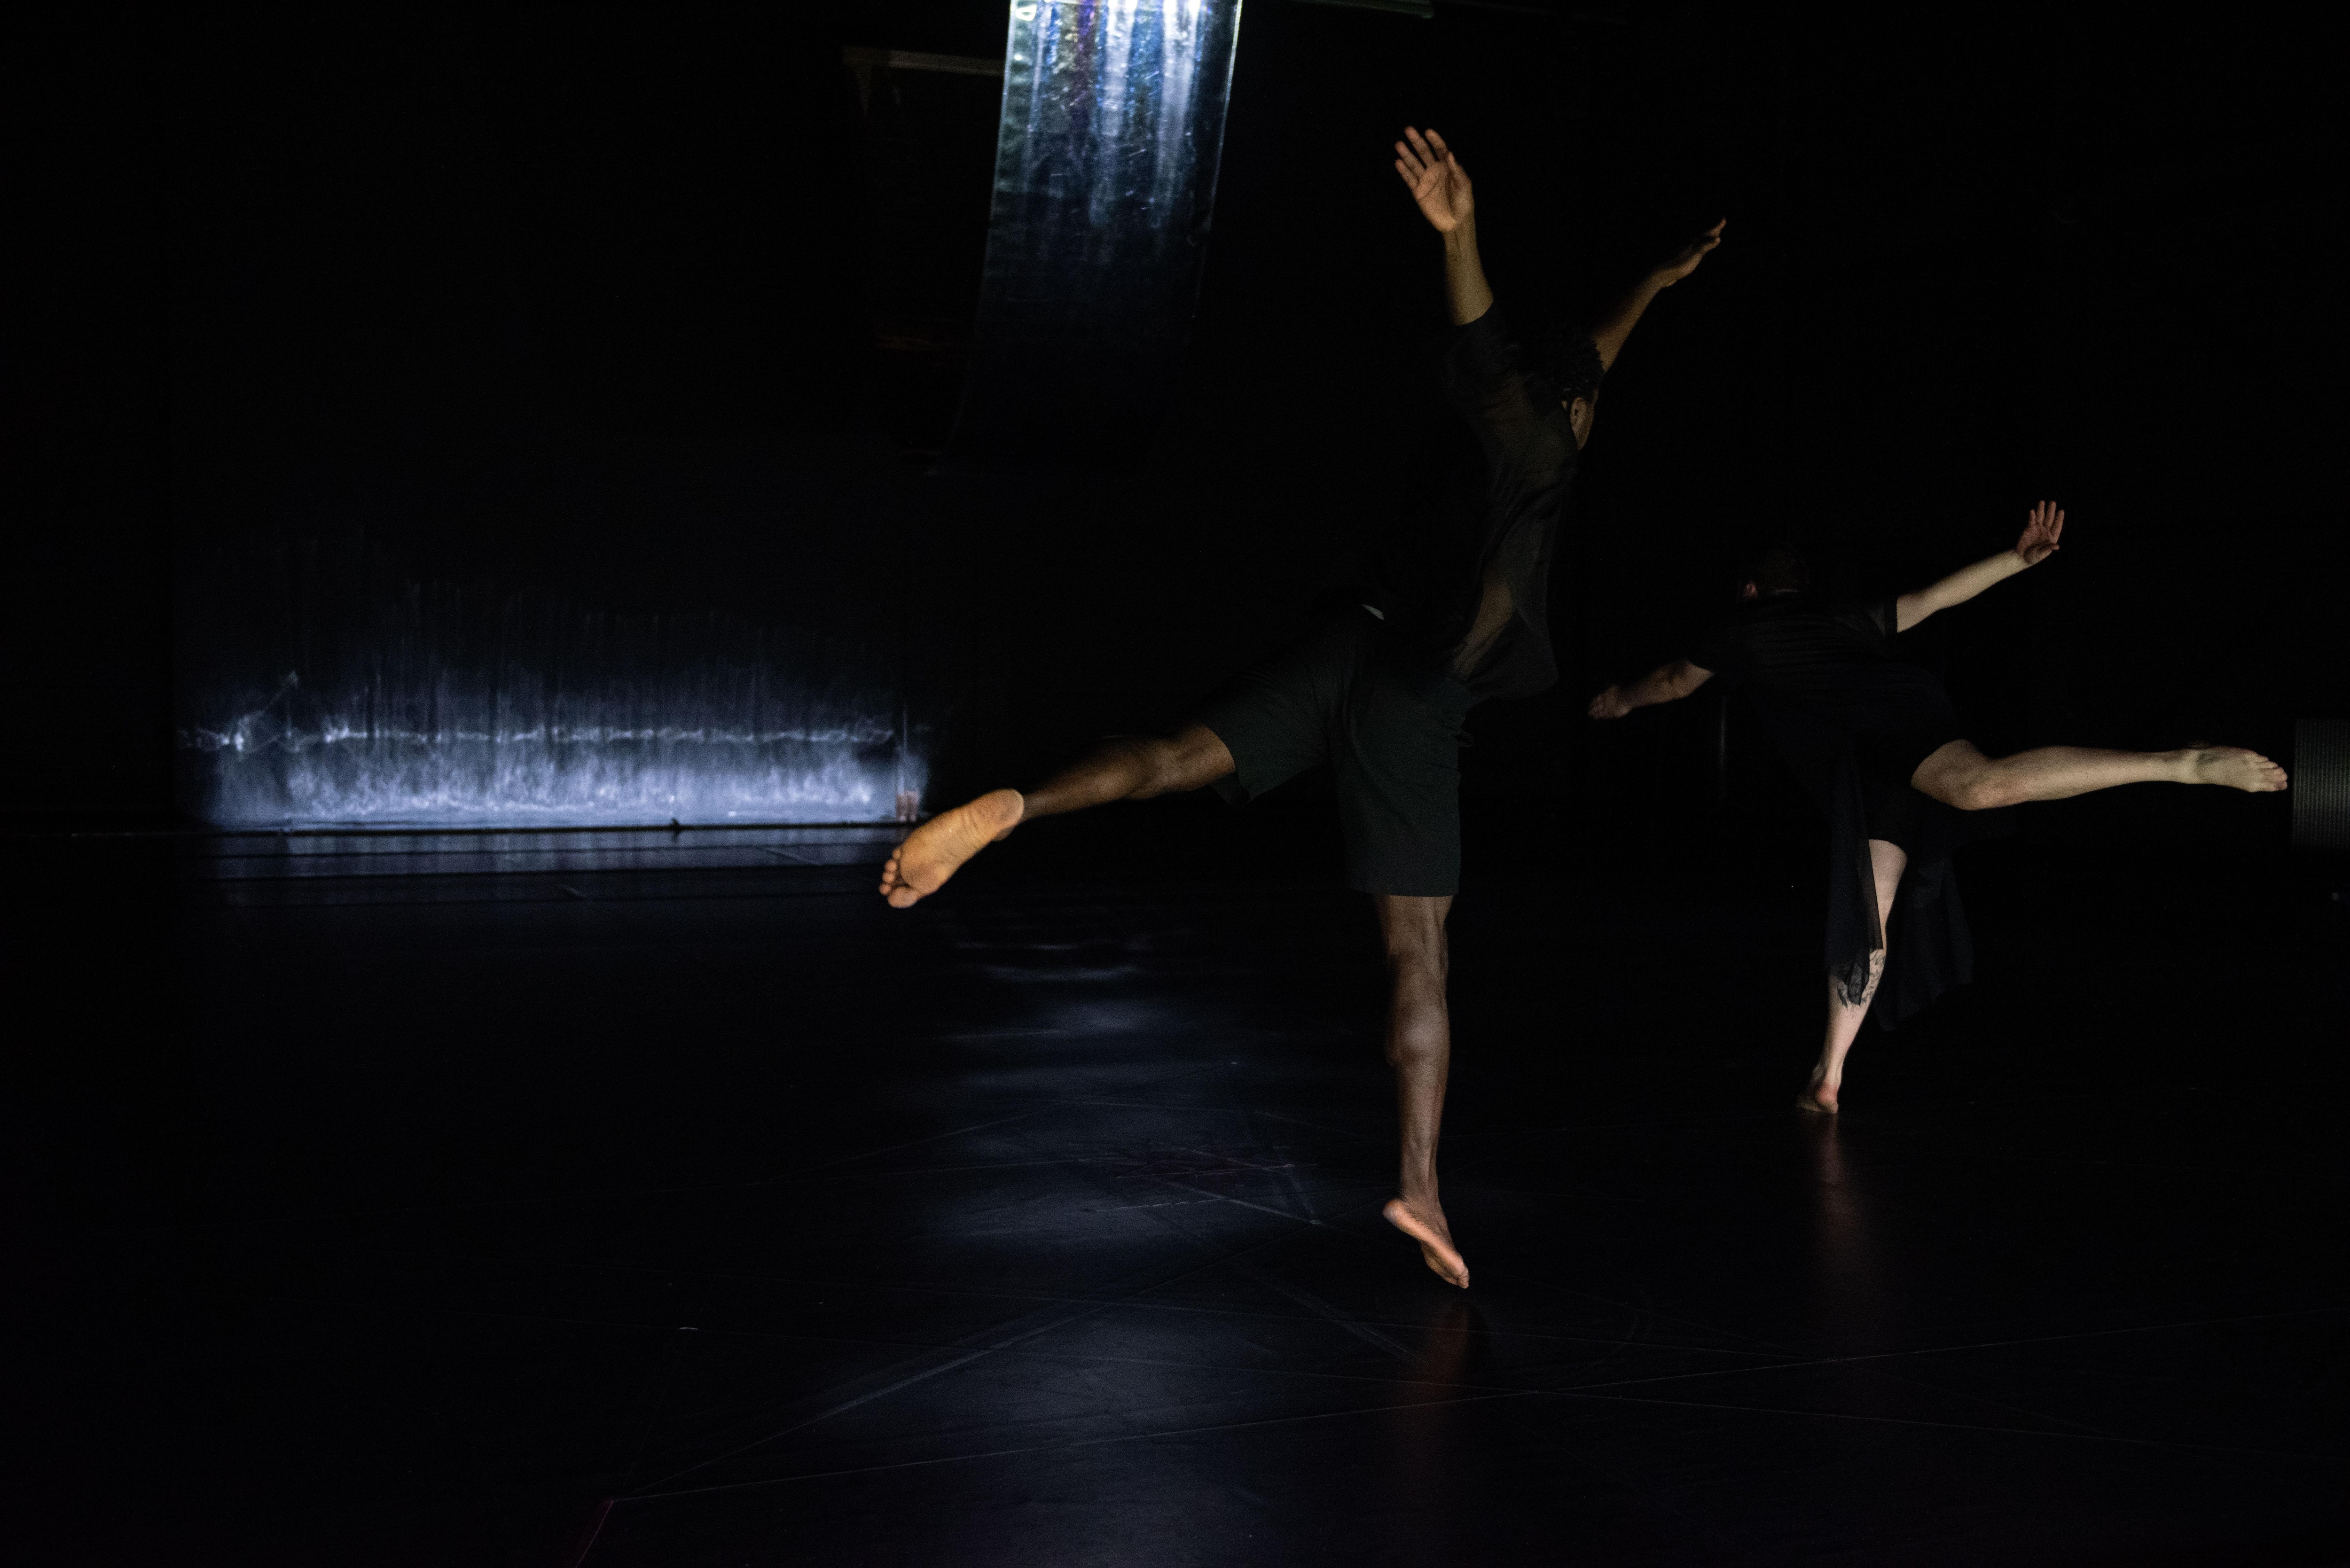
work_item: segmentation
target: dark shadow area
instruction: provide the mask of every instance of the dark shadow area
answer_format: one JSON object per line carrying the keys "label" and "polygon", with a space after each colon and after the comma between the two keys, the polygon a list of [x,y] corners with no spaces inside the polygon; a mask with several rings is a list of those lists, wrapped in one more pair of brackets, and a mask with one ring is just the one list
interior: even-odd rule
{"label": "dark shadow area", "polygon": [[1816,1032],[1816,887],[1711,844],[1658,857],[1480,820],[1455,930],[1458,1049],[1445,1142],[1445,1195],[1477,1285],[1453,1293],[1378,1218],[1394,1157],[1368,909],[1334,886],[1312,805],[1238,815],[1185,800],[1034,829],[910,915],[871,897],[872,868],[701,859],[645,867],[308,880],[300,898],[268,898],[146,841],[16,841],[47,935],[25,956],[57,1030],[13,1075],[15,1281],[42,1446],[11,1517],[68,1561],[558,1563],[597,1528],[587,1563],[1358,1563],[1939,1561],[2318,1563],[2337,1542],[2343,1196],[2334,1029],[2345,1001],[2338,879],[2272,856],[2054,857],[2013,840],[1975,852],[1983,979],[1855,1056],[1841,1121],[1824,1127],[1787,1109]]}
{"label": "dark shadow area", "polygon": [[[2334,191],[2324,49],[2289,22],[2232,12],[2177,27],[2063,11],[1839,18],[1784,6],[1435,2],[1430,19],[1375,7],[1248,0],[1196,310],[1160,419],[1124,467],[995,468],[950,451],[977,336],[1006,13],[998,0],[892,0],[851,7],[79,12],[1,52],[21,114],[23,291],[7,317],[16,754],[0,803],[16,875],[16,1017],[0,1106],[19,1373],[8,1528],[30,1561],[279,1564],[1931,1563],[2299,1565],[2342,1562],[2344,860],[2289,846],[2285,799],[2137,785],[2034,806],[1960,856],[1979,978],[1896,1031],[1863,1034],[1834,1125],[1788,1108],[1818,1042],[1825,832],[1749,714],[1714,691],[1607,726],[1580,718],[1593,691],[1677,656],[1728,604],[1731,559],[1773,539],[1802,545],[1839,592],[1906,589],[2003,546],[2043,494],[2071,513],[2062,557],[1909,636],[1983,748],[2240,742],[2294,767],[2295,721],[2350,719],[2331,433],[2341,316],[2311,234]],[[1468,437],[1436,393],[1440,260],[1387,161],[1403,124],[1440,126],[1475,174],[1487,267],[1512,313],[1578,321],[1718,217],[1726,244],[1648,314],[1605,387],[1549,587],[1561,683],[1470,719],[1443,1190],[1477,1287],[1451,1293],[1379,1219],[1396,1150],[1372,913],[1347,890],[1328,778],[1309,774],[1239,813],[1191,795],[1031,826],[910,913],[874,896],[897,790],[932,808],[1041,774],[1099,736],[1162,730],[1340,597],[1364,539],[1430,502]],[[566,836],[552,818],[390,838],[206,834],[222,747],[306,744],[359,723],[371,738],[588,731],[629,745],[748,744],[858,807]],[[272,774],[252,820],[299,815],[296,784]]]}
{"label": "dark shadow area", "polygon": [[1035,773],[1102,731],[1159,725],[1301,627],[1372,525],[1418,504],[1459,438],[1430,384],[1439,267],[1384,151],[1405,121],[1443,124],[1476,171],[1489,269],[1513,311],[1581,317],[1702,223],[1728,214],[1731,238],[1698,283],[1662,300],[1610,379],[1551,595],[1565,678],[1552,694],[1476,715],[1472,792],[1640,811],[1704,749],[1683,713],[1607,732],[1571,722],[1589,691],[1669,655],[1719,610],[1726,561],[1772,537],[1811,546],[1840,587],[1905,587],[2004,543],[2032,499],[2057,494],[2074,518],[2063,563],[1916,635],[1987,748],[2224,738],[2283,754],[2294,718],[2329,714],[2350,679],[2322,564],[2334,483],[2319,455],[2340,311],[2291,260],[2326,182],[2302,49],[2250,19],[2189,40],[2048,15],[2013,30],[1955,21],[1852,27],[1755,7],[1530,11],[1439,5],[1435,19],[1274,2],[1243,23],[1200,309],[1173,408],[1136,473],[936,473],[978,296],[993,78],[848,65],[844,49],[983,61],[1003,47],[996,6],[895,5],[822,19],[732,11],[689,18],[526,7],[297,30],[252,13],[62,40],[36,254],[49,306],[18,322],[29,421],[22,478],[60,521],[35,541],[38,600],[14,629],[52,765],[12,774],[9,811],[55,819],[174,811],[161,711],[180,741],[267,709],[290,672],[362,684],[387,637],[484,682],[555,683],[598,624],[659,646],[655,673],[682,690],[712,659],[769,666],[787,699],[907,734],[936,804]]}

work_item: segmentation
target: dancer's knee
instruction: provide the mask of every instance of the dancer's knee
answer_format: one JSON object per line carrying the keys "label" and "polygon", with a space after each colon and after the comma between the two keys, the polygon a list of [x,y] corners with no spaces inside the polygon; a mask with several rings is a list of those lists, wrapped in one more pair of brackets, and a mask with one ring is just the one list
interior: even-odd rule
{"label": "dancer's knee", "polygon": [[1995,773],[1984,773],[1970,778],[1960,788],[1958,800],[1952,803],[1960,810],[1974,811],[2001,809],[2019,803],[2022,795],[2012,783]]}
{"label": "dancer's knee", "polygon": [[1443,929],[1391,929],[1385,933],[1387,964],[1399,994],[1424,990],[1440,998],[1444,993],[1449,967],[1448,945]]}
{"label": "dancer's knee", "polygon": [[1970,811],[1990,809],[2012,802],[2002,798],[2005,792],[1997,765],[1970,742],[1963,740],[1950,742],[1925,759],[1911,774],[1911,786],[1951,808]]}
{"label": "dancer's knee", "polygon": [[2011,790],[1993,770],[1988,768],[1954,774],[1945,772],[1914,783],[1914,787],[1956,810],[1970,811],[1994,809],[2014,803]]}

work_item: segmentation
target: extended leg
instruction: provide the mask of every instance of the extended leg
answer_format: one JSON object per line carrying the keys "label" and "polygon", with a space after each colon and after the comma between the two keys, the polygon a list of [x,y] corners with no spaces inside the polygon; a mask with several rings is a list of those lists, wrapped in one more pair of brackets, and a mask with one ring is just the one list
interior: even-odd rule
{"label": "extended leg", "polygon": [[938,889],[969,858],[1025,821],[1117,801],[1201,788],[1234,771],[1234,762],[1222,739],[1202,725],[1192,724],[1168,739],[1118,738],[1106,742],[1027,794],[1000,788],[940,815],[914,830],[884,866],[879,889],[894,908],[906,908]]}
{"label": "extended leg", "polygon": [[[1886,961],[1887,948],[1881,947],[1871,954],[1868,982],[1858,1002],[1848,1002],[1840,995],[1834,976],[1829,977],[1828,1015],[1823,1052],[1797,1104],[1798,1109],[1828,1116],[1837,1112],[1843,1064],[1866,1016]],[[1891,911],[1906,862],[1906,851],[1887,840],[1868,840],[1880,931],[1889,930]]]}
{"label": "extended leg", "polygon": [[2288,785],[2285,771],[2260,753],[2231,746],[2195,746],[2165,753],[2135,753],[2068,746],[2042,747],[1999,759],[1988,758],[1970,742],[1954,740],[1928,756],[1912,775],[1912,786],[1945,804],[1962,810],[1990,809],[2032,801],[2058,799],[2138,782],[2219,784],[2255,793],[2282,790]]}
{"label": "extended leg", "polygon": [[1391,987],[1386,1054],[1396,1074],[1401,1148],[1399,1196],[1384,1206],[1385,1218],[1420,1243],[1427,1265],[1447,1282],[1466,1288],[1469,1270],[1452,1241],[1439,1199],[1436,1157],[1450,1063],[1450,1034],[1446,992],[1449,960],[1444,927],[1452,898],[1376,895],[1377,905]]}

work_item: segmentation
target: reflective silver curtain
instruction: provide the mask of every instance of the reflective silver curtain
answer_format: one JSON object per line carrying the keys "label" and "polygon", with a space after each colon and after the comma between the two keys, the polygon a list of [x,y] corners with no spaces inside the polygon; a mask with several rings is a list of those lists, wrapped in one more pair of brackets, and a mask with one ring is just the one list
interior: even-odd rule
{"label": "reflective silver curtain", "polygon": [[1139,454],[1162,414],[1187,339],[1210,228],[1241,0],[1020,0],[1011,6],[1005,85],[980,319],[952,453],[958,462],[1115,463]]}

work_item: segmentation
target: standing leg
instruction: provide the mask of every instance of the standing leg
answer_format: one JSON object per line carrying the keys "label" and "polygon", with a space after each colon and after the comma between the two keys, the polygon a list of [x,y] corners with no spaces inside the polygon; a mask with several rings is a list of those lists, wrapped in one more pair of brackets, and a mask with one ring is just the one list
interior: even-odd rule
{"label": "standing leg", "polygon": [[1025,821],[1112,802],[1201,788],[1234,771],[1233,758],[1222,738],[1196,722],[1169,739],[1119,738],[1107,741],[1029,794],[1001,788],[934,817],[913,831],[884,866],[879,889],[894,908],[907,908],[936,890],[969,858]]}
{"label": "standing leg", "polygon": [[1452,897],[1375,895],[1388,971],[1390,992],[1386,1055],[1396,1074],[1401,1148],[1399,1196],[1384,1206],[1388,1220],[1419,1242],[1427,1266],[1451,1284],[1467,1287],[1469,1269],[1452,1241],[1439,1199],[1436,1157],[1450,1063],[1450,1033],[1446,992],[1449,958],[1444,927]]}
{"label": "standing leg", "polygon": [[1912,786],[1948,805],[1963,810],[1992,809],[2032,801],[2058,799],[2138,782],[2219,784],[2256,794],[2286,789],[2285,771],[2260,753],[2235,747],[2197,745],[2166,753],[2136,753],[2067,746],[2041,747],[1999,759],[1989,759],[1969,741],[1952,741],[1925,758],[1912,775]]}
{"label": "standing leg", "polygon": [[[1887,950],[1881,946],[1870,955],[1870,971],[1866,988],[1857,1004],[1844,1002],[1831,975],[1828,986],[1828,1016],[1823,1052],[1797,1104],[1799,1110],[1830,1116],[1837,1111],[1843,1065],[1866,1015],[1885,964]],[[1905,850],[1886,839],[1868,840],[1880,931],[1889,931],[1891,911],[1907,859]]]}

